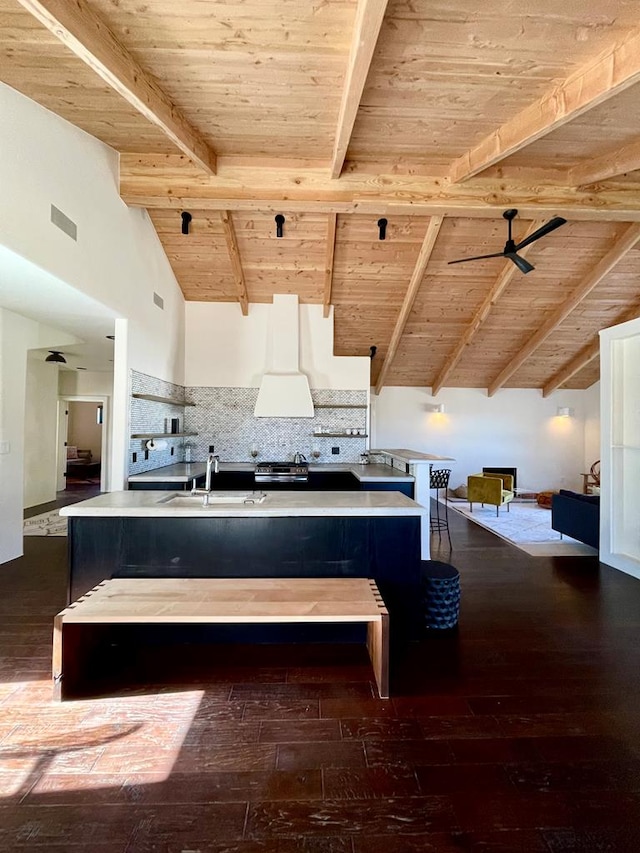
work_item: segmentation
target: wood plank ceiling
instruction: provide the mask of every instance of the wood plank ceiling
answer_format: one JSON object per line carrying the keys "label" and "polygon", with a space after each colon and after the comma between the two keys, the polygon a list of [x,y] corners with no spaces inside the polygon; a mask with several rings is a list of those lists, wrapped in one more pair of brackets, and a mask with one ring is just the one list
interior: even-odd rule
{"label": "wood plank ceiling", "polygon": [[[0,0],[0,79],[121,152],[121,195],[128,204],[147,207],[187,300],[236,301],[244,314],[251,302],[269,302],[274,293],[298,293],[302,302],[334,306],[336,354],[365,355],[376,345],[371,378],[378,391],[387,384],[486,388],[491,395],[503,387],[539,388],[547,395],[559,387],[586,388],[598,378],[598,330],[640,314],[640,9],[634,0],[586,0],[578,4],[525,0],[281,0],[276,6],[257,0],[153,0]],[[507,235],[504,209],[518,208],[513,232],[516,242],[555,215],[568,223],[520,252],[536,268],[525,276],[504,256],[451,266],[452,259],[502,251]],[[192,213],[190,234],[181,234],[181,212]],[[286,216],[283,238],[276,237],[274,215]],[[378,219],[387,218],[386,240],[379,239]]]}

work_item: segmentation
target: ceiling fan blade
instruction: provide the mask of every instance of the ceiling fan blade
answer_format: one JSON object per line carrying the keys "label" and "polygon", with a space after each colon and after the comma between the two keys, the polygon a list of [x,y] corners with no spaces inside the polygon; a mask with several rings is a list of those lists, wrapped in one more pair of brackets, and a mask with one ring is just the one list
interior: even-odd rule
{"label": "ceiling fan blade", "polygon": [[483,259],[501,257],[505,257],[504,252],[495,253],[479,256],[469,257],[456,260],[448,262],[448,264],[455,264]]}
{"label": "ceiling fan blade", "polygon": [[527,260],[521,257],[514,252],[510,253],[506,253],[506,257],[513,261],[513,262],[518,268],[522,273],[526,274],[534,270],[536,268],[527,261]]}
{"label": "ceiling fan blade", "polygon": [[518,251],[565,224],[567,220],[561,217],[555,217],[542,226],[515,246],[515,250]]}

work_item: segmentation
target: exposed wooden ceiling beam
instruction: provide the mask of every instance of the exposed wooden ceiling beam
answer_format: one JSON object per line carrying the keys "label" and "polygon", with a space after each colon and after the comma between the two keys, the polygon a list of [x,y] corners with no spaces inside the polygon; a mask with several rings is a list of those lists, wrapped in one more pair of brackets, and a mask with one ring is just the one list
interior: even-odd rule
{"label": "exposed wooden ceiling beam", "polygon": [[599,181],[603,181],[633,171],[640,170],[640,139],[613,151],[608,152],[597,158],[589,159],[569,170],[568,177],[568,183],[573,186],[588,185]]}
{"label": "exposed wooden ceiling beam", "polygon": [[402,334],[412,307],[423,279],[442,224],[444,218],[440,216],[434,216],[430,220],[407,291],[392,334],[387,352],[378,376],[375,392],[378,395],[384,386],[387,374],[395,357]]}
{"label": "exposed wooden ceiling beam", "polygon": [[361,99],[387,5],[388,0],[359,0],[347,69],[338,119],[330,173],[332,178],[338,178],[341,174]]}
{"label": "exposed wooden ceiling beam", "polygon": [[640,238],[640,226],[635,224],[628,227],[621,237],[585,278],[572,294],[560,305],[543,325],[520,350],[509,363],[491,383],[488,388],[488,393],[490,397],[505,384],[508,380],[530,356],[569,315],[577,306],[636,244]]}
{"label": "exposed wooden ceiling beam", "polygon": [[[440,373],[432,386],[432,395],[436,396],[445,384],[448,378],[460,360],[466,348],[471,342],[480,328],[487,318],[491,310],[517,271],[517,268],[511,261],[507,261],[502,271],[494,284],[489,291],[457,345],[446,361]],[[545,220],[535,220],[531,224],[526,233],[521,239],[524,239],[544,224]],[[525,258],[532,245],[520,250],[519,254]]]}
{"label": "exposed wooden ceiling beam", "polygon": [[324,169],[256,168],[245,166],[221,166],[217,175],[205,178],[181,156],[121,154],[120,195],[130,205],[151,208],[218,210],[254,210],[284,212],[362,213],[376,215],[455,215],[495,219],[507,207],[517,207],[521,217],[538,218],[562,215],[572,220],[640,221],[640,183],[602,184],[585,190],[553,184],[532,186],[528,181],[511,181],[507,184],[500,177],[479,177],[462,185],[450,185],[440,177],[388,174],[375,175],[362,172],[345,174],[337,180],[331,180]]}
{"label": "exposed wooden ceiling beam", "polygon": [[640,80],[640,30],[635,30],[608,50],[583,65],[579,69],[532,104],[510,119],[453,162],[450,172],[452,182],[464,181],[504,159],[623,91]]}
{"label": "exposed wooden ceiling beam", "polygon": [[547,397],[565,383],[573,376],[595,359],[599,354],[600,343],[598,337],[596,340],[586,347],[582,349],[580,353],[559,371],[554,376],[551,380],[544,385],[543,390],[543,397]]}
{"label": "exposed wooden ceiling beam", "polygon": [[54,35],[80,59],[95,71],[99,76],[131,105],[150,121],[156,125],[196,164],[210,174],[214,174],[216,170],[216,156],[198,131],[192,127],[151,75],[144,71],[99,17],[81,0],[17,0]]}
{"label": "exposed wooden ceiling beam", "polygon": [[234,279],[236,285],[238,297],[243,316],[248,316],[248,297],[241,260],[236,237],[235,230],[230,212],[224,211],[219,214],[222,222]]}
{"label": "exposed wooden ceiling beam", "polygon": [[325,277],[323,303],[323,315],[326,319],[329,315],[331,300],[334,260],[337,218],[337,214],[333,213],[328,215],[327,229],[325,271]]}
{"label": "exposed wooden ceiling beam", "polygon": [[[595,340],[581,351],[577,356],[568,363],[549,380],[543,387],[543,396],[546,397],[563,385],[576,374],[585,367],[599,355],[600,347],[599,335],[596,336]],[[617,325],[640,317],[640,303],[636,303],[631,309],[611,323],[604,327],[605,329],[610,325]]]}

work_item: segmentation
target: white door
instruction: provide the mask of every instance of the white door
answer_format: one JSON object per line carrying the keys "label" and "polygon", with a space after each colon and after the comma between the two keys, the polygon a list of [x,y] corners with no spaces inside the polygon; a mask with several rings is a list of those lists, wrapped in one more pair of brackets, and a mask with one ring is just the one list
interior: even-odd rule
{"label": "white door", "polygon": [[56,478],[56,490],[59,491],[66,489],[66,451],[68,427],[68,406],[65,400],[58,400],[57,427],[57,439],[56,444],[57,452],[56,469],[57,473]]}
{"label": "white door", "polygon": [[637,509],[640,502],[640,318],[601,332],[601,497],[600,560],[640,579],[640,515]]}

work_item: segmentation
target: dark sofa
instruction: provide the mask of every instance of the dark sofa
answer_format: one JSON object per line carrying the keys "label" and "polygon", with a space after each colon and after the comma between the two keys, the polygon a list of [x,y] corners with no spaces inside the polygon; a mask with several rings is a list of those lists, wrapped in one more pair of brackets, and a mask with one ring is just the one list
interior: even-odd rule
{"label": "dark sofa", "polygon": [[599,545],[600,496],[592,495],[585,495],[562,489],[558,494],[552,496],[552,528],[557,531],[598,549]]}

